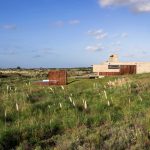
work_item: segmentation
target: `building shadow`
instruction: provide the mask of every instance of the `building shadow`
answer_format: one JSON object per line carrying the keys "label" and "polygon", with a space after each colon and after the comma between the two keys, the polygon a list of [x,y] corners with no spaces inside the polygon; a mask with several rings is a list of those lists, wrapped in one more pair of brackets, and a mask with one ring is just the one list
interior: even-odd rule
{"label": "building shadow", "polygon": [[76,80],[75,78],[75,80],[67,82],[67,85],[71,84],[80,80]]}

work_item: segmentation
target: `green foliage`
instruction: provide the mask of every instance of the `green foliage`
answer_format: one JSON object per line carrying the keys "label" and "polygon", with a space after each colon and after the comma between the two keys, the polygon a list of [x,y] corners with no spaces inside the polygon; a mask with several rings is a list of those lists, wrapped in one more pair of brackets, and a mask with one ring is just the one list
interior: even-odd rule
{"label": "green foliage", "polygon": [[19,131],[18,131],[15,129],[10,129],[12,130],[8,130],[6,131],[1,133],[0,140],[0,147],[5,150],[11,149],[15,147],[19,144],[21,137],[20,139],[20,135]]}
{"label": "green foliage", "polygon": [[[1,103],[0,108],[0,149],[69,149],[136,149],[150,149],[150,81],[149,74],[143,74],[141,75],[118,77],[108,77],[101,79],[83,79],[77,80],[69,79],[69,84],[63,87],[59,86],[47,86],[43,87],[34,85],[35,77],[27,78],[22,76],[18,77],[8,77],[0,80],[0,99]],[[123,78],[127,78],[130,82],[124,82]],[[109,81],[116,83],[112,85],[108,84]],[[40,76],[37,80],[41,78]]]}

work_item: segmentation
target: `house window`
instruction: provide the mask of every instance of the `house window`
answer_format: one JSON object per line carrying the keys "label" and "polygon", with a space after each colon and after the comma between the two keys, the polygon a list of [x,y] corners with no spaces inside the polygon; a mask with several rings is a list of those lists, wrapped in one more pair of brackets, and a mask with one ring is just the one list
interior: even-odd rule
{"label": "house window", "polygon": [[118,65],[108,65],[108,69],[119,69],[121,67]]}

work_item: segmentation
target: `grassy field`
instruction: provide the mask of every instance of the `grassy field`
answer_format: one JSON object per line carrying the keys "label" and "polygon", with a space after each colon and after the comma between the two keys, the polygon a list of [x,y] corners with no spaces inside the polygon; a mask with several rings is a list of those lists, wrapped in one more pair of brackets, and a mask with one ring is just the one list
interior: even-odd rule
{"label": "grassy field", "polygon": [[35,77],[33,76],[25,76],[0,78],[0,103],[1,101],[0,110],[0,149],[15,149],[19,150],[28,149],[34,149],[39,150],[44,149],[67,150],[65,149],[76,150],[95,150],[100,149],[105,150],[109,149],[113,150],[134,149],[150,149],[150,74],[143,74],[141,75],[113,77],[108,77],[101,79],[91,79],[69,80],[67,86],[53,86],[49,87],[38,86],[33,84],[33,81],[43,78],[40,76]]}

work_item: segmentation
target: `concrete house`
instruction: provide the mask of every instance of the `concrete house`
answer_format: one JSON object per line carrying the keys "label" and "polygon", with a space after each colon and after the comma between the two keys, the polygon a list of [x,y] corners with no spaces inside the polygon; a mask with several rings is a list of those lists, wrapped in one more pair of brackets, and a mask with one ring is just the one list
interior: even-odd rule
{"label": "concrete house", "polygon": [[108,61],[105,62],[100,64],[94,65],[93,66],[93,72],[97,74],[98,75],[106,76],[117,75],[132,74],[149,73],[150,73],[150,62],[120,62],[118,56],[119,55],[114,54],[109,57]]}

